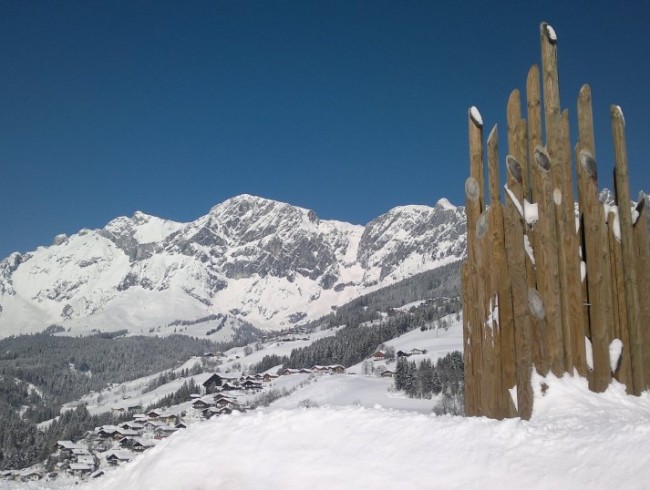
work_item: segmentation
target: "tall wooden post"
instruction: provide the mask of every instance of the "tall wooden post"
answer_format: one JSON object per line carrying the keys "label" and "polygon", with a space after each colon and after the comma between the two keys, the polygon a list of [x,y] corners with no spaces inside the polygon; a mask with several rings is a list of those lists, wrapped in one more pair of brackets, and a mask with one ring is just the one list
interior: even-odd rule
{"label": "tall wooden post", "polygon": [[[648,212],[645,195],[641,195],[639,202],[636,208],[637,218],[634,224],[634,238],[637,246],[636,250],[637,254],[638,274],[638,291],[646,291],[650,290],[650,239],[648,231]],[[642,344],[643,356],[645,389],[650,388],[650,302],[646,301],[640,301],[640,310],[639,315],[640,333],[642,337]]]}
{"label": "tall wooden post", "polygon": [[527,285],[523,219],[518,209],[517,195],[521,195],[521,171],[519,163],[513,157],[508,156],[506,165],[507,173],[508,191],[505,199],[504,228],[509,231],[505,235],[506,256],[513,303],[514,333],[516,360],[517,409],[520,417],[527,420],[532,416],[533,395],[531,383],[531,378],[533,365],[532,356],[532,348],[531,317],[528,311]]}
{"label": "tall wooden post", "polygon": [[633,394],[639,394],[645,388],[643,352],[642,347],[643,342],[639,322],[638,288],[635,246],[633,238],[628,176],[628,167],[623,115],[619,106],[611,106],[611,113],[615,163],[615,178],[616,200],[618,207],[624,268],[626,305],[628,321],[630,327],[633,388]]}

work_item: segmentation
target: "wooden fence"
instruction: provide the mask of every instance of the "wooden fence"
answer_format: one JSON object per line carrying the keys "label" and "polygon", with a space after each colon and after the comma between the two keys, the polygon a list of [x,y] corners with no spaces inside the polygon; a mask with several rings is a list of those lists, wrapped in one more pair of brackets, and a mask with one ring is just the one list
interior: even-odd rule
{"label": "wooden fence", "polygon": [[[463,269],[465,392],[465,414],[501,418],[518,416],[529,420],[533,410],[532,369],[541,375],[571,373],[586,377],[592,391],[604,391],[613,377],[625,385],[629,393],[638,394],[650,386],[650,301],[640,301],[650,290],[650,248],[644,199],[632,210],[629,192],[624,119],[619,106],[610,107],[614,150],[615,207],[599,202],[590,87],[584,84],[577,98],[578,142],[572,153],[570,145],[568,111],[560,106],[557,64],[557,38],[552,27],[543,22],[540,27],[542,70],[533,65],[528,74],[526,88],[527,119],[523,119],[520,92],[514,89],[507,103],[508,154],[505,160],[506,180],[503,204],[500,198],[498,135],[496,125],[487,137],[487,197],[484,174],[483,124],[480,113],[473,106],[469,111],[470,176],[465,183],[466,199],[468,257]],[[572,160],[576,160],[577,206],[574,197]]]}

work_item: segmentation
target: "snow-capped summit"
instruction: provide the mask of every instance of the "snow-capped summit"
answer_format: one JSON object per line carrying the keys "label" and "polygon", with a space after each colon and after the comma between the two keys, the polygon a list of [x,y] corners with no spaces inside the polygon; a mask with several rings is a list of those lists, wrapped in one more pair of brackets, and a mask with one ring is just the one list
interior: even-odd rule
{"label": "snow-capped summit", "polygon": [[442,198],[437,201],[436,206],[436,207],[440,207],[440,208],[452,211],[456,210],[456,206],[453,205],[449,200],[445,198]]}
{"label": "snow-capped summit", "polygon": [[206,334],[206,319],[244,320],[262,328],[282,328],[327,314],[332,308],[365,293],[412,275],[463,258],[466,249],[464,209],[442,199],[434,206],[402,206],[393,209],[364,226],[319,218],[314,211],[269,199],[243,194],[216,205],[206,215],[188,223],[180,223],[137,212],[130,217],[117,217],[100,230],[83,230],[71,236],[59,235],[51,245],[26,254],[13,254],[0,262],[0,336],[39,331],[54,323],[78,334],[92,329],[113,330],[126,328],[136,333],[171,333],[166,327],[182,325],[198,325],[194,334]]}

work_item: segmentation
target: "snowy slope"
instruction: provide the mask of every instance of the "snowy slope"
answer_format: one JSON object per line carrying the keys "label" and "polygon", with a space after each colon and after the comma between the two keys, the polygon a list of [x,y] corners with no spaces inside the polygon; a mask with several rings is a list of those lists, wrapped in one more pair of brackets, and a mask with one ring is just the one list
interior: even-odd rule
{"label": "snowy slope", "polygon": [[[119,384],[115,384],[99,392],[95,392],[85,395],[79,400],[66,404],[66,409],[76,406],[80,403],[85,404],[92,415],[111,411],[114,408],[125,408],[137,402],[143,407],[153,404],[165,396],[176,392],[184,382],[193,379],[197,384],[201,384],[212,374],[213,368],[206,367],[206,372],[192,376],[178,378],[151,391],[143,394],[143,389],[162,373],[157,373]],[[260,362],[264,356],[271,355],[288,356],[292,349],[306,346],[319,339],[336,334],[337,329],[329,329],[309,334],[309,340],[298,340],[290,342],[269,342],[260,344],[261,349],[246,355],[243,348],[235,348],[225,352],[219,360],[218,370],[222,375],[230,377],[238,377],[251,366]],[[173,370],[177,373],[185,369],[189,370],[196,364],[201,364],[202,358],[194,357]],[[284,380],[274,382],[273,386],[280,388],[284,387]]]}
{"label": "snowy slope", "polygon": [[[190,223],[178,223],[137,212],[131,217],[117,217],[100,230],[83,230],[71,236],[58,235],[52,245],[24,254],[15,253],[0,262],[0,337],[40,331],[52,324],[61,325],[72,334],[87,334],[93,329],[108,331],[126,328],[134,333],[170,334],[178,324],[218,315],[227,316],[235,329],[237,321],[245,321],[266,329],[280,329],[327,314],[333,306],[341,305],[361,295],[415,274],[463,258],[466,249],[464,211],[443,199],[434,206],[405,206],[393,209],[363,227],[337,221],[320,220],[313,211],[249,195],[240,195],[213,207],[208,214]],[[202,321],[200,326],[187,333],[202,335],[214,326]]]}
{"label": "snowy slope", "polygon": [[[9,489],[86,488],[90,490],[134,488],[183,489],[346,489],[519,488],[542,489],[645,489],[650,478],[650,392],[639,397],[627,396],[624,386],[614,382],[604,394],[590,392],[586,380],[571,376],[534,378],[535,411],[530,421],[515,419],[496,421],[480,417],[470,418],[432,415],[431,409],[437,400],[410,399],[392,389],[392,380],[357,374],[325,375],[296,374],[277,378],[269,388],[291,392],[266,408],[200,421],[186,403],[173,408],[189,412],[188,429],[179,432],[119,468],[106,468],[106,475],[95,481],[73,480],[64,476],[54,481],[26,483],[1,482]],[[435,359],[462,346],[461,323],[449,315],[447,330],[414,330],[386,343],[400,350],[427,349],[425,356]],[[336,331],[328,330],[312,334],[312,339],[293,342],[269,342],[247,357],[241,347],[225,352],[221,369],[238,375],[235,365],[245,366],[270,353],[283,354]],[[120,395],[137,399],[136,393],[151,377],[112,387],[115,402],[123,401]],[[180,379],[158,389],[158,397],[179,387]],[[254,395],[237,395],[237,402],[244,403]],[[177,369],[189,368],[198,361],[195,357]],[[199,382],[205,373],[194,378]]]}
{"label": "snowy slope", "polygon": [[648,458],[650,451],[650,396],[632,397],[625,395],[623,386],[614,385],[604,394],[592,394],[582,380],[571,378],[556,379],[550,376],[546,395],[536,392],[536,409],[531,421],[512,420],[498,421],[483,418],[441,417],[385,408],[335,407],[300,409],[267,409],[245,414],[216,418],[174,435],[129,464],[88,485],[91,489],[143,488],[236,489],[379,489],[484,488],[577,489],[646,488],[650,477]]}

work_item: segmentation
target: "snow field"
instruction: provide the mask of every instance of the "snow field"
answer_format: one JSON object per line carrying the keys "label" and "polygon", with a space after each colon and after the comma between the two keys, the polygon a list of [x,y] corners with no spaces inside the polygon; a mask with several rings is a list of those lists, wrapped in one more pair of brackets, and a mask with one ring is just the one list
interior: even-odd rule
{"label": "snow field", "polygon": [[221,417],[192,427],[167,439],[129,465],[88,486],[92,489],[136,488],[185,489],[374,489],[490,488],[577,489],[646,488],[650,477],[650,396],[628,397],[620,386],[613,385],[605,394],[593,394],[578,377],[551,378],[537,380],[548,384],[546,395],[536,392],[536,410],[530,423],[516,419],[498,421],[483,418],[441,417],[385,408],[343,407],[289,409],[271,408],[246,414]]}

